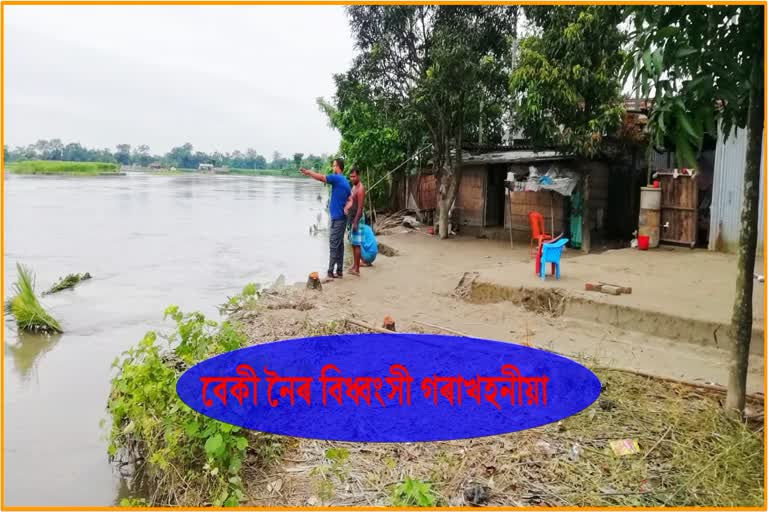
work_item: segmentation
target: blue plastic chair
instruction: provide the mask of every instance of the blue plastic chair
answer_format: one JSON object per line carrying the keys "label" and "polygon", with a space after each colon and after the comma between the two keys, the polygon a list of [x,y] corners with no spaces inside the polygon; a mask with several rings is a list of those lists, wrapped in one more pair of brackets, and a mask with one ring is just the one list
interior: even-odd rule
{"label": "blue plastic chair", "polygon": [[551,263],[552,265],[555,278],[559,280],[560,274],[560,259],[563,246],[568,243],[569,239],[565,238],[561,238],[552,243],[546,243],[542,245],[540,265],[540,276],[542,280],[545,280],[545,263]]}

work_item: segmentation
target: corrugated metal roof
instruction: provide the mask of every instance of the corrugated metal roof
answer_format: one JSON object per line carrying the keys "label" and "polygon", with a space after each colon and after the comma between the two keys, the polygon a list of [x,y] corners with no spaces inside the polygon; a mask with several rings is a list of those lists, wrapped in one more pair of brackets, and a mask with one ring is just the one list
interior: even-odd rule
{"label": "corrugated metal roof", "polygon": [[466,152],[463,155],[463,161],[468,164],[473,163],[505,163],[530,162],[548,160],[565,160],[573,158],[571,155],[564,154],[553,150],[537,151],[533,150],[513,150],[509,151],[496,151],[473,154]]}
{"label": "corrugated metal roof", "polygon": [[[744,174],[746,162],[747,136],[747,129],[740,129],[725,140],[721,133],[719,137],[715,157],[711,213],[709,248],[713,250],[718,249],[718,236],[723,249],[731,252],[736,250],[739,241],[743,198]],[[761,172],[758,235],[758,246],[762,249],[764,197],[763,188],[765,155],[763,153],[761,161]]]}

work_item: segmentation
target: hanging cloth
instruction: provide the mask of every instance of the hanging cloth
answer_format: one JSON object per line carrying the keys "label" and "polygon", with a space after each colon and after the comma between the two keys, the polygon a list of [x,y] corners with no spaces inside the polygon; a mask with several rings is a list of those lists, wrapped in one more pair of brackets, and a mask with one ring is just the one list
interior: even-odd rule
{"label": "hanging cloth", "polygon": [[570,239],[572,248],[580,248],[582,239],[582,200],[581,193],[576,189],[571,196],[570,227],[570,231],[571,235]]}

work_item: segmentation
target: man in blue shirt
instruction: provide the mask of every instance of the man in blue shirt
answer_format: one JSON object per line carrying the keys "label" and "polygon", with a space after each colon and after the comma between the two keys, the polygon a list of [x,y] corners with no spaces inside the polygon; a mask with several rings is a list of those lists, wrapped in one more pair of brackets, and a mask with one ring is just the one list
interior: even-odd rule
{"label": "man in blue shirt", "polygon": [[[318,181],[331,185],[331,194],[329,204],[329,213],[331,222],[330,231],[330,260],[327,274],[329,278],[343,278],[344,235],[347,221],[344,208],[351,191],[351,186],[343,174],[344,162],[341,158],[333,159],[332,174],[324,175],[304,168],[300,168],[301,173]],[[337,270],[334,275],[334,266]]]}

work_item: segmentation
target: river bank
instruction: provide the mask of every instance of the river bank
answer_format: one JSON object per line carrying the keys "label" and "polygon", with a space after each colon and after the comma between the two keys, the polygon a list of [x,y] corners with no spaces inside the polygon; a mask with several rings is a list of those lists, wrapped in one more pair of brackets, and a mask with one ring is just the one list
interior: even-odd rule
{"label": "river bank", "polygon": [[5,166],[7,171],[13,174],[32,175],[86,176],[99,176],[126,175],[123,173],[119,172],[117,164],[101,162],[81,162],[59,161],[38,160],[36,161],[22,161],[9,163]]}
{"label": "river bank", "polygon": [[[489,243],[469,240],[437,241],[415,233],[379,238],[400,253],[393,257],[380,256],[371,268],[365,268],[361,277],[325,282],[321,293],[296,287],[278,288],[241,308],[231,316],[249,344],[313,335],[366,332],[348,319],[379,325],[385,315],[394,317],[398,331],[444,333],[447,328],[470,335],[517,342],[565,354],[565,348],[578,349],[570,356],[594,370],[604,385],[598,402],[563,422],[503,436],[436,443],[359,444],[327,442],[245,433],[248,444],[242,454],[240,503],[249,506],[388,506],[394,505],[461,506],[758,506],[763,500],[763,467],[762,396],[750,398],[747,424],[728,420],[721,414],[722,393],[713,387],[721,370],[716,352],[705,353],[690,343],[633,339],[631,334],[595,324],[577,329],[545,300],[483,302],[456,295],[457,278],[467,271],[486,272],[497,254]],[[208,503],[200,485],[178,484],[173,493],[154,492],[162,499],[150,503],[190,506]],[[657,360],[655,372],[701,382],[701,386],[690,386],[621,371],[632,360]],[[608,443],[624,439],[637,440],[640,452],[623,458],[612,452]],[[676,365],[673,369],[658,360],[662,355]],[[498,246],[500,259],[510,256]],[[757,387],[751,375],[751,392]],[[756,377],[763,373],[757,364]]]}

